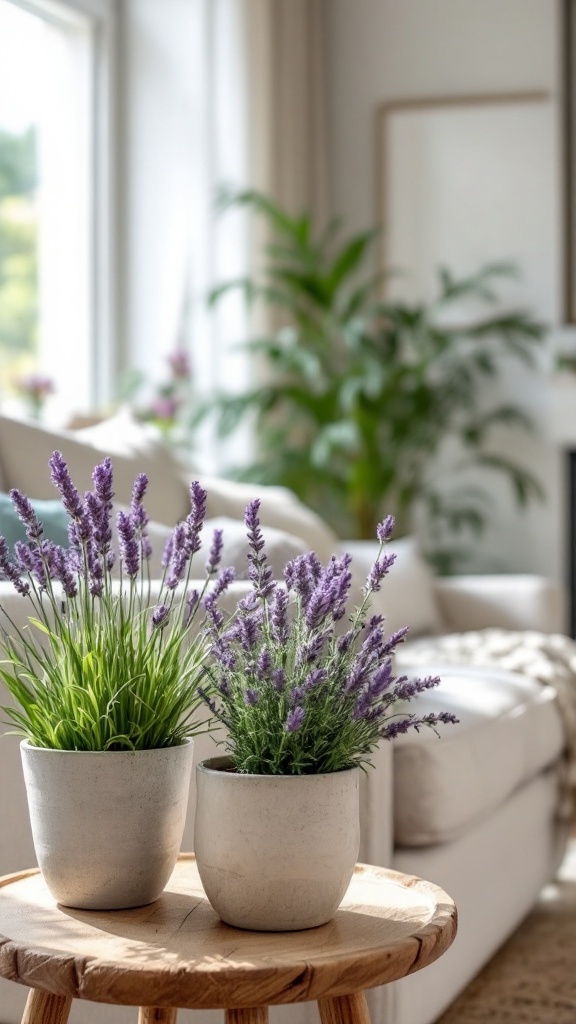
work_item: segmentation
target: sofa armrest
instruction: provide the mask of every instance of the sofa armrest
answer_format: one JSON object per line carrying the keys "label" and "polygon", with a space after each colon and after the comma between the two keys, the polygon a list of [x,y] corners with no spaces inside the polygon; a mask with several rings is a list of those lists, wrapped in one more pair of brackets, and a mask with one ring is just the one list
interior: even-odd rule
{"label": "sofa armrest", "polygon": [[535,630],[547,633],[564,632],[566,628],[565,605],[565,596],[560,586],[545,577],[527,574],[503,574],[499,575],[475,575],[438,578],[434,579],[434,590],[445,624],[445,631],[457,632],[494,627],[515,630]]}

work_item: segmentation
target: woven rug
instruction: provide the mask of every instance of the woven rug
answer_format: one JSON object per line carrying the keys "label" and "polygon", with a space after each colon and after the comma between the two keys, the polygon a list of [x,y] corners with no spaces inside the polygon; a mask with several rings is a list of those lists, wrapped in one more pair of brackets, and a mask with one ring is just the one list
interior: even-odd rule
{"label": "woven rug", "polygon": [[557,880],[544,889],[534,910],[502,948],[438,1021],[437,1024],[547,1024],[573,1024],[576,1020],[576,839],[572,839]]}

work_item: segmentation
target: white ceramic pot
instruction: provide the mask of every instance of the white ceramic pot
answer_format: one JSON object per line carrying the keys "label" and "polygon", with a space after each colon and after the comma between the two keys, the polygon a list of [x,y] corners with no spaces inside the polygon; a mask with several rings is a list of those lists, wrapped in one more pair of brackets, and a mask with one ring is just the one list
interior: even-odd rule
{"label": "white ceramic pot", "polygon": [[52,895],[62,904],[81,909],[121,909],[148,904],[160,896],[170,876],[180,850],[185,820],[192,767],[193,740],[178,746],[131,752],[80,752],[36,748],[27,741],[20,743],[33,838],[39,866]]}
{"label": "white ceramic pot", "polygon": [[318,926],[332,919],[349,885],[359,852],[359,769],[327,774],[296,776],[268,776],[237,773],[230,769],[230,758],[216,757],[197,764],[197,798],[195,828],[195,850],[199,872],[208,899],[223,921],[237,927],[262,931],[290,931]]}

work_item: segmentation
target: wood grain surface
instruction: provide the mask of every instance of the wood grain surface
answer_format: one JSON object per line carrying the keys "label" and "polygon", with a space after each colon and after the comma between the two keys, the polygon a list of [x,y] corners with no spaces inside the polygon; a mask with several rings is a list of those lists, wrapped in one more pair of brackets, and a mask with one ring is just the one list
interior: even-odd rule
{"label": "wood grain surface", "polygon": [[[330,1000],[404,977],[437,959],[453,941],[456,931],[456,909],[450,897],[434,884],[381,868],[358,864],[347,894],[333,921],[321,927],[299,932],[263,933],[235,929],[222,923],[204,896],[193,855],[182,855],[161,899],[143,908],[111,912],[75,910],[56,904],[37,870],[0,878],[0,975],[44,992],[113,1004],[158,1007],[244,1009],[323,998],[325,1024],[335,1021]],[[145,1010],[141,1024],[170,1023],[171,1017]],[[230,1024],[261,1024],[261,1018],[251,1014],[230,1016]]]}
{"label": "wood grain surface", "polygon": [[59,996],[34,990],[29,993],[26,1004],[21,1024],[34,1024],[38,1021],[42,1021],[42,1024],[66,1024],[68,1019],[72,1003],[71,997]]}

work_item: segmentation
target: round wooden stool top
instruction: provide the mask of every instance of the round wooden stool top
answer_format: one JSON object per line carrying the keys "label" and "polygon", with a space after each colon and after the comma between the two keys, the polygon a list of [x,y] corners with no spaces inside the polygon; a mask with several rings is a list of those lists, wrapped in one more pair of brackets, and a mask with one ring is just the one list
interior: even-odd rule
{"label": "round wooden stool top", "polygon": [[181,855],[163,896],[151,905],[124,911],[83,911],[56,905],[37,869],[0,878],[0,976],[48,993],[118,1005],[190,1008],[242,1008],[320,999],[349,994],[404,977],[436,960],[452,944],[456,931],[456,908],[448,895],[432,883],[384,869],[358,864],[346,896],[333,921],[323,926],[301,932],[263,933],[235,929],[221,922],[204,895],[193,855]]}

